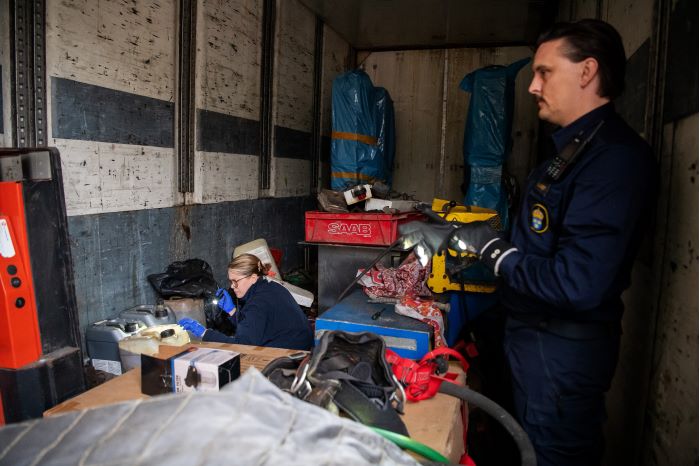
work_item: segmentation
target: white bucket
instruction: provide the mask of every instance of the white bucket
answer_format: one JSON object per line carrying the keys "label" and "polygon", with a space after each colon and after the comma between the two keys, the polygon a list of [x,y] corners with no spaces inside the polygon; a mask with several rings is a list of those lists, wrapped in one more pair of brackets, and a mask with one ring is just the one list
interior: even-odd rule
{"label": "white bucket", "polygon": [[242,254],[246,253],[254,255],[260,259],[263,264],[271,264],[270,277],[279,280],[281,279],[281,275],[265,239],[257,239],[255,240],[238,246],[233,250],[232,259]]}

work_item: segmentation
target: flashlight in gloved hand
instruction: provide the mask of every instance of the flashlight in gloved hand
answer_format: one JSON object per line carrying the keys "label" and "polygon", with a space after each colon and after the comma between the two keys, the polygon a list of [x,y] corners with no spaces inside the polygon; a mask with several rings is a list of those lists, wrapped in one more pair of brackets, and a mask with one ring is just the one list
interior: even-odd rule
{"label": "flashlight in gloved hand", "polygon": [[410,222],[399,226],[399,230],[402,235],[402,246],[406,249],[413,248],[421,264],[425,267],[434,254],[448,247],[454,250],[476,254],[482,262],[498,276],[498,270],[501,262],[508,255],[518,250],[506,240],[500,238],[497,232],[486,221],[477,221],[464,224],[452,223],[433,224],[425,222]]}
{"label": "flashlight in gloved hand", "polygon": [[230,315],[233,315],[236,309],[231,296],[226,290],[222,288],[218,288],[215,295],[219,299],[216,303],[219,308]]}

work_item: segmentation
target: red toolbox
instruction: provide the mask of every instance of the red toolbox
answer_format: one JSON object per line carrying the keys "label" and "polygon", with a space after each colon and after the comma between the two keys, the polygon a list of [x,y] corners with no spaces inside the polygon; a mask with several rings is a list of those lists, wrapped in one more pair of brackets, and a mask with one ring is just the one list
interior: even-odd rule
{"label": "red toolbox", "polygon": [[397,214],[375,213],[335,213],[316,211],[307,211],[305,215],[305,238],[306,242],[355,244],[373,246],[387,246],[394,242],[399,236],[398,225],[416,220],[425,220],[424,214],[418,213],[403,213]]}

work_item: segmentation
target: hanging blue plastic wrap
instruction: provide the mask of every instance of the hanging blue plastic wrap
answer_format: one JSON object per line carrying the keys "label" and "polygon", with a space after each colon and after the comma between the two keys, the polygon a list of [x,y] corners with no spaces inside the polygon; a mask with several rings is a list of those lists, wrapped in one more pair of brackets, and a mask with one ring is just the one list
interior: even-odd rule
{"label": "hanging blue plastic wrap", "polygon": [[394,115],[393,103],[387,91],[383,88],[373,86],[369,77],[363,70],[353,70],[340,75],[333,80],[332,93],[331,188],[340,191],[359,184],[381,181],[390,187],[392,179],[392,172],[395,150]]}
{"label": "hanging blue plastic wrap", "polygon": [[460,83],[460,89],[471,93],[465,129],[463,153],[466,170],[469,175],[467,192],[464,201],[465,205],[473,205],[492,209],[498,212],[504,227],[509,224],[507,200],[501,184],[502,167],[510,151],[511,132],[513,115],[515,79],[520,69],[529,62],[531,58],[526,58],[505,66],[489,66],[467,74]]}

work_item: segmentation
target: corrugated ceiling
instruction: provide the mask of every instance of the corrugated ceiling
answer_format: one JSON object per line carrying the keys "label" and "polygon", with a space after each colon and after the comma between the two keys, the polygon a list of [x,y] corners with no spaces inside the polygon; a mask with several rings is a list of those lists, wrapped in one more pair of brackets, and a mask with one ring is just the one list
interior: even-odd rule
{"label": "corrugated ceiling", "polygon": [[557,2],[552,0],[299,0],[319,16],[333,29],[359,50],[391,50],[398,49],[517,45],[531,44],[535,41],[539,32],[555,18]]}

